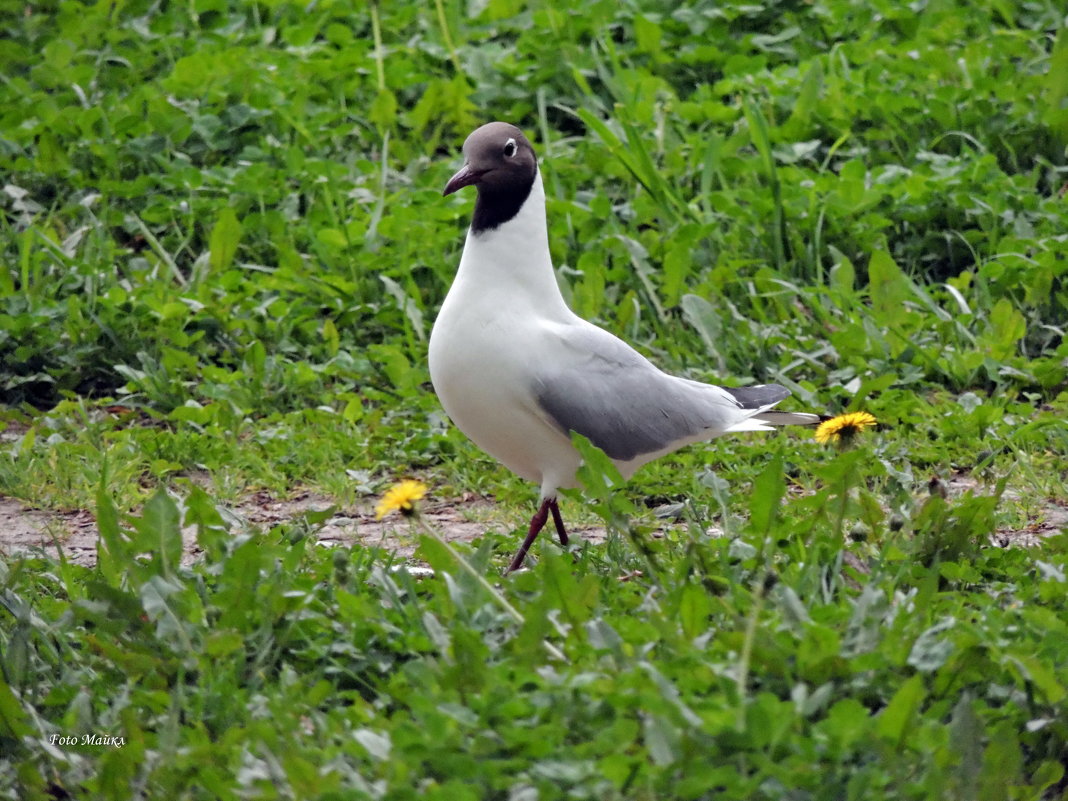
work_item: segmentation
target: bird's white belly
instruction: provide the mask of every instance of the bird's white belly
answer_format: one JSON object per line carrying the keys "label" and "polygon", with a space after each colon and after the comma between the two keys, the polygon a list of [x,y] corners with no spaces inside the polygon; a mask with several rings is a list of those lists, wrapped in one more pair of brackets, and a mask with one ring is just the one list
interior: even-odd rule
{"label": "bird's white belly", "polygon": [[531,375],[526,368],[532,350],[524,344],[527,333],[514,319],[508,319],[507,333],[504,324],[508,314],[481,315],[478,309],[465,309],[455,314],[448,299],[435,325],[429,345],[429,365],[432,383],[444,410],[456,426],[477,445],[518,475],[551,490],[575,485],[574,474],[581,460],[568,438],[548,420],[538,407],[530,385]]}

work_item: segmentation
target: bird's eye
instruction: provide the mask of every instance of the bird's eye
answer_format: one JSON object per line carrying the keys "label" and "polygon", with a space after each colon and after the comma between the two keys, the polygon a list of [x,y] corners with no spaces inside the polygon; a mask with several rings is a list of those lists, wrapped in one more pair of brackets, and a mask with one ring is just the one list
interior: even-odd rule
{"label": "bird's eye", "polygon": [[514,138],[509,138],[505,144],[504,149],[504,153],[505,157],[510,158],[516,154],[517,150],[517,144]]}

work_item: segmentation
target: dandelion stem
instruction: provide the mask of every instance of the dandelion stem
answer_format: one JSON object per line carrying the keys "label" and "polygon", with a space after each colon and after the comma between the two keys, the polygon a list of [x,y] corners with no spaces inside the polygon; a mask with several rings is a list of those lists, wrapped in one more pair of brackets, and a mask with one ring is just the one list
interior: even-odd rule
{"label": "dandelion stem", "polygon": [[758,620],[764,604],[766,594],[765,589],[770,571],[765,569],[762,575],[755,580],[753,587],[753,602],[747,621],[736,677],[739,701],[737,724],[738,730],[743,730],[745,725],[746,703],[748,692],[748,677]]}
{"label": "dandelion stem", "polygon": [[439,25],[441,29],[444,42],[455,70],[458,75],[463,75],[464,71],[449,29],[444,7],[443,0],[435,0],[435,4]]}
{"label": "dandelion stem", "polygon": [[[424,532],[444,547],[459,565],[480,584],[501,608],[517,623],[521,625],[525,623],[525,617],[504,598],[502,594],[436,531],[423,520],[421,516],[415,517]],[[557,648],[547,641],[543,640],[543,645],[551,656],[562,661],[568,661],[565,655]]]}
{"label": "dandelion stem", "polygon": [[372,0],[370,7],[371,18],[378,91],[382,93],[386,91],[386,85],[384,73],[384,59],[380,20],[379,13],[379,4],[378,0]]}

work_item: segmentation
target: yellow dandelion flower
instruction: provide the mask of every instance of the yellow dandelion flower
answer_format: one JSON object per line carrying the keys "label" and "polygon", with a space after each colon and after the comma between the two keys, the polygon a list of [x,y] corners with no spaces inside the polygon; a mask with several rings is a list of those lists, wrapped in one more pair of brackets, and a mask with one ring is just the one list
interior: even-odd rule
{"label": "yellow dandelion flower", "polygon": [[815,439],[821,443],[848,444],[855,436],[866,428],[876,425],[877,421],[875,417],[867,412],[853,412],[836,416],[821,423],[816,430]]}
{"label": "yellow dandelion flower", "polygon": [[421,499],[426,495],[427,487],[422,483],[415,480],[404,480],[390,488],[381,498],[375,508],[376,519],[379,520],[391,512],[399,510],[402,514],[409,516],[415,513],[415,502]]}

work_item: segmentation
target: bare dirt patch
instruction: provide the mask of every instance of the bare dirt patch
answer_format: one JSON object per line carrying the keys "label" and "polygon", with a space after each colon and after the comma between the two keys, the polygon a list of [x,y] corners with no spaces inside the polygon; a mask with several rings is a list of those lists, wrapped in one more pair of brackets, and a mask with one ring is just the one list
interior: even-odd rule
{"label": "bare dirt patch", "polygon": [[[89,510],[53,511],[30,508],[15,499],[0,496],[0,554],[11,555],[34,550],[54,556],[61,547],[69,561],[83,565],[95,564],[98,533],[94,516]],[[376,521],[371,502],[347,508],[338,506],[326,521],[312,530],[317,542],[323,545],[361,544],[390,550],[403,559],[413,559],[419,536],[402,516],[394,515]],[[507,531],[525,524],[527,509],[502,509],[484,498],[473,497],[449,502],[423,504],[421,511],[426,521],[449,541],[470,542],[494,530]],[[337,505],[331,498],[309,491],[284,500],[262,492],[250,496],[238,504],[221,510],[231,523],[233,534],[254,530],[267,530],[274,526],[298,520],[310,512],[321,512]],[[1035,502],[1027,523],[1019,527],[1000,529],[992,535],[991,542],[1002,547],[1010,545],[1035,546],[1047,537],[1068,529],[1068,501],[1060,499],[1040,499]],[[980,492],[978,484],[968,476],[955,476],[946,482],[949,495],[956,496],[970,490]],[[607,540],[603,527],[575,527],[574,538],[598,544]],[[185,561],[194,561],[197,554],[194,529],[184,529]],[[663,529],[671,528],[670,520],[660,521]]]}
{"label": "bare dirt patch", "polygon": [[[1011,545],[1030,547],[1040,544],[1042,539],[1068,529],[1068,500],[1057,498],[1036,498],[1029,501],[1031,507],[1027,523],[1017,528],[1000,528],[990,537],[993,543],[1003,547]],[[948,497],[958,497],[970,491],[978,495],[983,493],[982,487],[973,476],[966,474],[958,474],[952,476],[945,481]],[[1002,497],[1002,503],[1009,502],[1021,504],[1024,500],[1017,490],[1007,489]]]}
{"label": "bare dirt patch", "polygon": [[6,554],[35,549],[39,549],[55,554],[57,544],[62,547],[71,561],[81,564],[93,564],[96,558],[97,529],[94,516],[87,510],[64,512],[50,511],[28,508],[15,499],[0,496],[0,553]]}
{"label": "bare dirt patch", "polygon": [[[82,565],[95,564],[98,533],[94,516],[87,510],[59,512],[28,508],[15,499],[0,496],[0,554],[14,555],[21,552],[40,551],[53,557],[61,547],[70,562]],[[347,508],[338,507],[326,521],[314,528],[313,534],[320,545],[362,544],[392,551],[403,559],[412,559],[418,543],[418,534],[402,516],[394,515],[376,521],[371,504]],[[230,523],[233,535],[252,530],[267,530],[276,525],[296,521],[311,512],[321,512],[336,506],[331,498],[313,493],[304,493],[288,499],[275,498],[267,493],[256,493],[235,506],[221,510]],[[424,519],[449,541],[470,542],[493,530],[508,531],[510,522],[498,523],[494,519],[504,519],[494,504],[480,497],[452,502],[424,504],[420,509]],[[587,527],[573,529],[574,536],[596,543],[604,542],[606,535],[603,528]],[[186,562],[194,561],[197,553],[195,530],[189,526],[183,532]],[[516,510],[514,526],[523,522],[522,510]]]}

